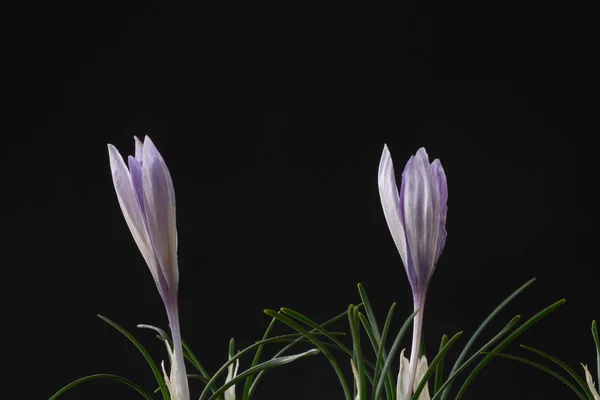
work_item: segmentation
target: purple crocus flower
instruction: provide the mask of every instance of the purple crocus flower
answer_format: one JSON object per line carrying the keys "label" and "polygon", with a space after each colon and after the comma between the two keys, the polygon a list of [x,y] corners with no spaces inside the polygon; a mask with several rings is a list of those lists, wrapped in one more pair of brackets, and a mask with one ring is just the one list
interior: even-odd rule
{"label": "purple crocus flower", "polygon": [[[390,151],[384,146],[379,168],[378,177],[379,192],[385,217],[389,228],[406,270],[413,294],[414,308],[419,310],[413,324],[413,338],[410,365],[410,375],[406,375],[413,381],[417,367],[425,301],[428,285],[444,246],[446,238],[445,224],[446,220],[448,191],[446,177],[440,161],[436,159],[431,164],[425,149],[421,148],[409,159],[402,174],[402,180],[399,194]],[[408,388],[412,388],[412,382]]]}
{"label": "purple crocus flower", "polygon": [[165,375],[172,400],[186,400],[190,398],[181,340],[177,295],[178,286],[177,238],[174,188],[170,174],[165,162],[150,138],[146,136],[143,143],[135,136],[135,156],[128,156],[128,168],[118,150],[113,145],[107,144],[113,181],[118,200],[127,224],[138,247],[149,268],[165,306],[171,330],[173,348],[169,350],[171,369],[170,377]]}

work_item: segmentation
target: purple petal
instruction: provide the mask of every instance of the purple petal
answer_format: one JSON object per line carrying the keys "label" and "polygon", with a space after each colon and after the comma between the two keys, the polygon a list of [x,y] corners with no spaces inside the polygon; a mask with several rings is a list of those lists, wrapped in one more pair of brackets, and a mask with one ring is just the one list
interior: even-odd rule
{"label": "purple petal", "polygon": [[408,275],[412,285],[414,272],[409,260],[404,223],[397,186],[392,159],[389,151],[387,145],[384,146],[380,161],[378,175],[378,184],[380,197],[384,214],[390,231]]}
{"label": "purple petal", "polygon": [[439,160],[437,158],[432,164],[432,173],[439,188],[440,198],[439,196],[440,212],[440,230],[436,255],[435,262],[437,264],[439,258],[444,248],[447,234],[445,227],[446,223],[448,194],[447,183],[445,172]]}
{"label": "purple petal", "polygon": [[141,166],[137,159],[131,156],[128,156],[128,164],[134,190],[143,215],[145,221],[145,207],[143,197],[142,172]]}
{"label": "purple petal", "polygon": [[162,296],[163,294],[159,285],[162,277],[157,264],[150,238],[147,231],[142,212],[134,187],[130,173],[126,166],[122,157],[118,151],[113,145],[109,144],[108,148],[112,177],[118,201],[127,224],[136,243],[141,253],[149,268]]}
{"label": "purple petal", "polygon": [[174,189],[169,171],[162,157],[150,139],[146,135],[143,148],[142,177],[146,217],[148,225],[148,232],[152,242],[156,256],[170,289],[176,293],[178,278],[177,253],[177,239]]}
{"label": "purple petal", "polygon": [[437,248],[439,233],[439,188],[431,175],[431,168],[425,148],[421,148],[407,164],[402,175],[401,197],[403,201],[404,228],[406,232],[407,246],[412,257],[412,262],[416,272],[419,288],[426,289],[433,270]]}

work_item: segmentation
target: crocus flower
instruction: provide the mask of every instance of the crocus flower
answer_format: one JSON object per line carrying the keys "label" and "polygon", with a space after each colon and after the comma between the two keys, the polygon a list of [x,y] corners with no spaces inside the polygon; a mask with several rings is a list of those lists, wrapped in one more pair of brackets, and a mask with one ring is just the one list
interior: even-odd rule
{"label": "crocus flower", "polygon": [[591,373],[589,371],[586,365],[582,364],[583,367],[585,371],[586,379],[589,388],[594,398],[594,400],[600,400],[600,394],[596,391]]}
{"label": "crocus flower", "polygon": [[398,383],[407,384],[406,377],[411,377],[412,381],[406,386],[411,394],[415,381],[423,318],[423,312],[428,285],[445,243],[446,237],[445,225],[447,210],[447,185],[445,173],[438,159],[430,163],[425,149],[421,148],[409,159],[402,174],[402,180],[399,192],[397,185],[391,155],[386,145],[384,147],[379,166],[378,179],[379,192],[385,217],[393,239],[400,254],[412,289],[414,309],[418,311],[413,324],[413,337],[410,362],[410,374],[399,378]]}
{"label": "crocus flower", "polygon": [[172,400],[186,400],[190,398],[182,348],[177,297],[178,283],[177,238],[174,188],[170,174],[165,162],[150,138],[146,136],[143,143],[135,136],[135,156],[128,156],[128,168],[118,150],[112,145],[108,143],[108,149],[113,182],[119,203],[127,224],[138,247],[151,272],[167,312],[174,347],[169,352],[171,366],[170,377],[166,377]]}

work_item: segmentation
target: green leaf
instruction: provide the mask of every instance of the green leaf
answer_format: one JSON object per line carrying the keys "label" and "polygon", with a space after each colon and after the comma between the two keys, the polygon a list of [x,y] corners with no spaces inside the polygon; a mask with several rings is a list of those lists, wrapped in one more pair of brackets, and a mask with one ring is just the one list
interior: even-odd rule
{"label": "green leaf", "polygon": [[[516,290],[497,306],[479,326],[471,337],[459,355],[450,373],[451,375],[460,367],[462,362],[475,342],[478,337],[486,327],[500,311],[516,297],[535,282],[536,278],[532,278]],[[442,396],[443,400],[447,400],[451,386],[450,384],[446,389]]]}
{"label": "green leaf", "polygon": [[[385,341],[382,340],[382,336],[380,333],[376,318],[366,292],[362,284],[358,283],[357,285],[364,309],[373,333],[371,341],[377,355],[380,351],[383,358],[387,357],[385,346]],[[389,398],[391,397],[391,393],[393,390],[393,384],[391,374],[386,374],[386,392]],[[375,379],[379,368],[376,360],[374,380]]]}
{"label": "green leaf", "polygon": [[[207,370],[203,367],[195,355],[186,343],[182,339],[182,345],[184,350],[184,354],[185,358],[189,360],[192,364],[202,375],[208,382],[211,378],[211,377]],[[211,385],[209,386],[214,393],[217,390],[216,385]]]}
{"label": "green leaf", "polygon": [[[438,366],[435,373],[434,388],[433,394],[434,392],[434,394],[438,392],[442,384],[443,378],[443,368],[444,366],[443,359]],[[442,337],[439,348],[438,354],[448,341],[449,337],[448,336],[444,334]]]}
{"label": "green leaf", "polygon": [[352,357],[353,353],[347,346],[325,329],[317,323],[309,318],[298,312],[291,309],[285,308],[280,308],[281,312],[294,318],[297,320],[302,322],[323,335],[329,339],[334,343],[351,357]]}
{"label": "green leaf", "polygon": [[586,400],[586,397],[570,382],[559,374],[544,366],[534,362],[527,359],[522,358],[510,355],[503,353],[483,353],[485,354],[489,354],[493,356],[497,356],[508,359],[520,362],[534,367],[554,377],[559,380],[566,385],[582,400]]}
{"label": "green leaf", "polygon": [[140,386],[125,378],[116,375],[110,374],[94,374],[76,380],[68,384],[62,388],[52,396],[51,396],[49,400],[56,400],[62,395],[69,390],[78,385],[85,382],[98,379],[107,379],[116,381],[125,384],[139,393],[147,400],[152,400],[152,396],[143,390]]}
{"label": "green leaf", "polygon": [[349,324],[353,342],[354,360],[358,374],[356,383],[358,391],[358,399],[366,400],[366,392],[367,394],[365,377],[364,362],[361,349],[358,310],[355,306],[351,304],[348,310],[348,314]]}
{"label": "green leaf", "polygon": [[498,333],[489,341],[476,352],[466,361],[462,364],[460,368],[450,375],[446,381],[435,394],[431,400],[436,400],[446,393],[445,389],[451,385],[455,378],[467,368],[476,358],[480,356],[480,353],[485,351],[511,330],[516,325],[520,318],[518,314],[517,316],[513,317],[509,323]]}
{"label": "green leaf", "polygon": [[288,337],[293,335],[283,335],[259,341],[239,351],[230,359],[221,366],[210,379],[207,387],[203,391],[200,396],[199,400],[203,400],[208,394],[208,387],[214,385],[216,381],[222,374],[226,372],[228,366],[234,362],[239,358],[253,350],[258,347],[268,343],[275,343],[280,341],[283,336]]}
{"label": "green leaf", "polygon": [[[377,351],[376,356],[376,360],[375,364],[376,366],[374,380],[376,383],[377,379],[377,372],[383,369],[384,358],[386,358],[386,352],[385,347],[390,326],[393,315],[396,305],[395,301],[390,307],[384,325],[383,331],[382,331],[379,349]],[[385,375],[386,377],[386,392],[388,400],[393,398],[392,392],[394,392],[393,382],[390,369]],[[375,386],[373,386],[372,394],[372,398],[376,400],[375,395]]]}
{"label": "green leaf", "polygon": [[[565,299],[561,299],[536,314],[516,329],[499,344],[495,348],[491,353],[499,353],[514,340],[538,321],[557,309],[559,307],[563,305],[566,301]],[[455,400],[461,399],[472,381],[483,368],[486,365],[492,360],[493,356],[487,354],[479,363],[466,379]]]}
{"label": "green leaf", "polygon": [[134,336],[114,322],[108,318],[101,315],[97,316],[110,325],[121,333],[129,339],[133,343],[143,356],[152,370],[154,374],[156,380],[161,390],[164,400],[170,400],[170,394],[167,388],[163,377],[161,372],[154,361],[144,347],[136,340]]}
{"label": "green leaf", "polygon": [[540,350],[531,347],[526,345],[521,345],[519,346],[527,350],[535,353],[551,361],[560,367],[565,371],[573,378],[577,381],[590,400],[593,400],[593,396],[588,386],[586,381],[582,378],[570,367],[559,359],[552,356]]}
{"label": "green leaf", "polygon": [[594,341],[596,349],[597,363],[597,371],[598,377],[597,381],[600,389],[600,341],[598,332],[598,328],[595,319],[594,321],[593,319],[591,328]]}
{"label": "green leaf", "polygon": [[[378,399],[381,394],[381,391],[383,387],[384,379],[383,379],[388,372],[390,368],[393,361],[394,356],[397,351],[398,347],[408,328],[413,322],[414,317],[419,310],[417,309],[406,319],[402,326],[393,343],[389,353],[385,361],[381,377],[380,375],[379,381],[374,382],[375,387],[376,387],[374,399]],[[393,391],[391,400],[395,400],[396,393]]]}
{"label": "green leaf", "polygon": [[459,332],[453,336],[440,350],[437,355],[433,360],[430,365],[427,371],[421,380],[421,381],[415,390],[411,400],[417,400],[424,388],[430,376],[436,371],[437,365],[441,363],[445,355],[455,342],[459,339],[463,332]]}
{"label": "green leaf", "polygon": [[[376,345],[376,341],[371,326],[370,326],[367,318],[362,313],[358,313],[358,318],[361,322],[373,347],[376,352],[378,348]],[[375,365],[374,365],[363,357],[363,363],[374,369],[375,369]],[[374,391],[373,381],[375,383],[375,378],[370,376],[370,374],[366,373],[367,377],[371,383]],[[386,386],[386,392],[389,398],[391,398],[391,391],[390,393],[387,383]],[[353,357],[356,357],[356,352],[355,350]]]}
{"label": "green leaf", "polygon": [[[272,310],[265,310],[264,312],[271,317],[275,318],[299,332],[315,345],[329,361],[337,375],[345,395],[346,400],[353,400],[348,386],[344,376],[336,360],[326,347],[304,328],[285,314],[279,313]],[[321,326],[320,328],[324,330]]]}
{"label": "green leaf", "polygon": [[241,373],[235,378],[225,384],[216,391],[208,400],[213,400],[225,392],[230,387],[241,381],[251,375],[255,374],[260,371],[270,369],[293,362],[300,358],[307,356],[318,354],[320,350],[313,349],[299,354],[274,358],[257,365]]}
{"label": "green leaf", "polygon": [[[249,375],[245,383],[243,392],[242,396],[242,400],[250,400],[250,390],[255,379],[255,375]],[[262,345],[258,347],[252,362],[249,368],[253,368],[258,364],[264,346]],[[272,318],[261,340],[267,339],[277,319]]]}
{"label": "green leaf", "polygon": [[[304,336],[296,334],[300,336],[282,349],[276,353],[274,357],[278,357],[284,354],[292,348],[303,340],[306,340]],[[345,311],[319,325],[323,328],[338,321],[343,318],[347,315],[347,311]],[[263,370],[257,374],[255,379],[250,390],[249,399],[253,396],[258,384],[264,375],[265,371]],[[318,334],[317,330],[313,329],[309,331],[312,334]],[[363,304],[359,304],[357,307],[361,306]],[[332,332],[328,332],[332,334]]]}

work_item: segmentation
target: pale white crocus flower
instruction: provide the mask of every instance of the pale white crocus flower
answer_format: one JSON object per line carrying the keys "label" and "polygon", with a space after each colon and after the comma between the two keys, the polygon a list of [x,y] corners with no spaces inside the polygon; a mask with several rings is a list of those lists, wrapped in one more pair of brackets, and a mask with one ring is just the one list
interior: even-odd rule
{"label": "pale white crocus flower", "polygon": [[404,265],[413,294],[414,310],[418,310],[413,323],[413,335],[410,359],[410,371],[402,380],[410,394],[416,382],[407,381],[406,377],[416,378],[425,302],[428,286],[446,242],[446,224],[448,191],[446,177],[443,167],[438,159],[430,163],[426,148],[420,148],[415,155],[410,158],[404,169],[400,186],[396,180],[391,154],[384,144],[378,172],[378,185],[383,211],[391,234]]}
{"label": "pale white crocus flower", "polygon": [[177,257],[177,238],[174,188],[170,173],[163,158],[151,140],[147,135],[143,143],[135,136],[135,156],[129,156],[127,165],[114,145],[108,144],[110,167],[117,198],[127,225],[141,253],[149,268],[166,309],[173,342],[173,349],[167,344],[171,366],[170,376],[164,375],[172,400],[189,400],[190,396],[183,354],[177,295],[179,275]]}
{"label": "pale white crocus flower", "polygon": [[[226,379],[226,383],[227,383],[234,379],[237,375],[239,367],[239,358],[237,358],[235,364],[235,368],[232,362],[228,367],[228,371]],[[224,394],[225,400],[236,400],[235,387],[236,385],[234,384],[227,389]],[[232,356],[229,356],[230,361]]]}
{"label": "pale white crocus flower", "polygon": [[582,364],[583,367],[585,371],[586,379],[587,383],[592,394],[594,398],[594,400],[600,400],[600,394],[596,391],[594,382],[591,374],[588,369],[586,365]]}
{"label": "pale white crocus flower", "polygon": [[[409,361],[403,354],[405,350],[403,349],[400,356],[400,365],[397,383],[397,400],[410,400],[414,392],[414,390],[420,383],[428,368],[427,360],[425,356],[421,357],[418,362],[414,379],[412,375]],[[418,400],[430,400],[430,396],[427,383],[418,398]],[[414,389],[413,387],[413,380],[414,382]]]}

